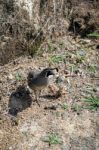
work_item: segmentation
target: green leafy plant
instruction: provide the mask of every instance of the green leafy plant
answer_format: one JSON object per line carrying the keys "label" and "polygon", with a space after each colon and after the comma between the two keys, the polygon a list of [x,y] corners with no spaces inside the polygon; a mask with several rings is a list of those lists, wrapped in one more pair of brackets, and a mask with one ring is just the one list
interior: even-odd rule
{"label": "green leafy plant", "polygon": [[55,45],[55,43],[50,42],[46,45],[48,45],[48,52],[52,52],[56,50],[57,49],[57,45]]}
{"label": "green leafy plant", "polygon": [[85,60],[85,56],[80,56],[82,55],[77,54],[76,61],[76,63],[81,63]]}
{"label": "green leafy plant", "polygon": [[22,79],[22,74],[21,76],[18,72],[15,76],[16,81],[21,81]]}
{"label": "green leafy plant", "polygon": [[78,68],[77,63],[76,65],[74,64],[69,64],[69,68],[70,72],[77,72],[79,70],[79,66]]}
{"label": "green leafy plant", "polygon": [[88,34],[88,37],[94,37],[99,39],[99,34],[95,32],[94,32],[90,34]]}
{"label": "green leafy plant", "polygon": [[89,71],[95,73],[97,68],[95,65],[89,65],[88,68]]}
{"label": "green leafy plant", "polygon": [[99,106],[99,97],[90,97],[83,100],[86,102],[87,102],[87,106],[85,108],[92,110],[97,110],[97,109]]}
{"label": "green leafy plant", "polygon": [[53,113],[56,117],[60,117],[61,115],[62,114],[58,111],[57,111]]}
{"label": "green leafy plant", "polygon": [[[92,38],[99,39],[99,27],[96,28],[98,29],[94,32],[87,35],[87,36]],[[99,46],[99,42],[96,46],[97,48]]]}
{"label": "green leafy plant", "polygon": [[48,44],[48,51],[53,51],[53,48],[51,44],[49,42]]}
{"label": "green leafy plant", "polygon": [[97,27],[96,31],[89,34],[88,33],[88,37],[91,37],[99,39],[99,27]]}
{"label": "green leafy plant", "polygon": [[61,144],[62,142],[58,135],[53,133],[47,136],[42,139],[44,142],[48,142],[50,144],[48,145],[57,144]]}
{"label": "green leafy plant", "polygon": [[77,112],[81,111],[81,106],[77,105],[78,104],[73,104],[71,107],[72,110]]}
{"label": "green leafy plant", "polygon": [[68,109],[68,104],[66,103],[65,102],[62,106],[62,107],[64,110]]}
{"label": "green leafy plant", "polygon": [[95,80],[99,80],[99,77],[95,77]]}
{"label": "green leafy plant", "polygon": [[61,43],[60,41],[59,46],[61,49],[65,47],[64,43],[62,41]]}
{"label": "green leafy plant", "polygon": [[54,63],[58,63],[63,61],[65,58],[65,56],[61,55],[52,55],[54,56],[50,57],[50,61]]}

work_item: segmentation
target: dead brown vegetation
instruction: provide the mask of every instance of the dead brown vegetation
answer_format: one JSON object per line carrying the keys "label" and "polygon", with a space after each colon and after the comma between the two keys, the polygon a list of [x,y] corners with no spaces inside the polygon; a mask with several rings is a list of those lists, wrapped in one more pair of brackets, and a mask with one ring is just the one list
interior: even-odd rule
{"label": "dead brown vegetation", "polygon": [[[80,35],[80,36],[84,37],[89,33],[95,31],[99,24],[99,16],[98,7],[99,2],[95,0],[96,1],[91,1],[89,0],[85,1],[79,0],[73,1],[69,0],[65,1],[63,0],[53,1],[42,0],[38,1],[38,3],[35,2],[35,8],[33,12],[34,15],[32,19],[34,21],[30,21],[28,12],[22,8],[25,4],[22,4],[21,8],[20,7],[16,5],[15,1],[14,0],[12,1],[1,1],[0,5],[2,9],[1,10],[0,31],[0,63],[1,65],[6,63],[10,61],[16,57],[17,56],[19,56],[23,54],[29,54],[32,56],[36,53],[41,46],[43,42],[48,40],[51,39],[60,37],[66,35],[68,32],[68,30],[72,32],[76,35]],[[35,21],[36,23],[36,29],[35,26]]]}

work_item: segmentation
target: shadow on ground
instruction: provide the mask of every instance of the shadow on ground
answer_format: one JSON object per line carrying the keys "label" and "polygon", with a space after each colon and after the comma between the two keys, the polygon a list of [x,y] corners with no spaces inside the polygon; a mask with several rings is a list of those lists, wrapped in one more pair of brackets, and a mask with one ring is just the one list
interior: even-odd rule
{"label": "shadow on ground", "polygon": [[16,91],[12,93],[9,99],[9,103],[8,106],[9,110],[9,114],[14,115],[12,116],[17,116],[18,112],[20,112],[31,106],[32,102],[32,97],[30,96],[30,92],[29,91],[25,86],[21,85],[22,86],[17,87]]}

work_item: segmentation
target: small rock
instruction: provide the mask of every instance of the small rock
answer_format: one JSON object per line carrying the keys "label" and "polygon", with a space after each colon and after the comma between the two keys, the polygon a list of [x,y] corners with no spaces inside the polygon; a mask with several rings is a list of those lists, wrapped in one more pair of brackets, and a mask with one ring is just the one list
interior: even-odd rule
{"label": "small rock", "polygon": [[56,78],[56,82],[57,84],[62,83],[64,82],[65,78],[64,76],[59,76]]}
{"label": "small rock", "polygon": [[78,51],[78,54],[81,56],[85,56],[86,55],[85,50],[81,49],[82,50]]}
{"label": "small rock", "polygon": [[87,39],[85,39],[81,40],[81,41],[86,44],[91,43],[91,40]]}
{"label": "small rock", "polygon": [[99,85],[98,85],[92,90],[95,92],[99,92]]}
{"label": "small rock", "polygon": [[13,147],[12,146],[7,149],[9,150],[13,150]]}
{"label": "small rock", "polygon": [[29,54],[28,59],[32,59],[32,58]]}
{"label": "small rock", "polygon": [[70,150],[70,147],[67,145],[63,145],[61,148],[61,150]]}
{"label": "small rock", "polygon": [[10,81],[11,80],[14,78],[12,74],[8,74],[10,75],[7,77]]}

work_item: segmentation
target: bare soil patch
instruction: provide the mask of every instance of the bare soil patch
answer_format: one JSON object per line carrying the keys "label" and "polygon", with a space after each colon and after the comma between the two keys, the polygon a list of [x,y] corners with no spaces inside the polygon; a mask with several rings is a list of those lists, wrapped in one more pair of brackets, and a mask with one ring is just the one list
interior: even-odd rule
{"label": "bare soil patch", "polygon": [[[3,150],[53,150],[98,150],[99,146],[99,120],[98,122],[99,114],[99,107],[95,111],[83,108],[87,105],[82,99],[86,97],[92,97],[90,96],[98,97],[99,89],[98,77],[99,73],[98,62],[98,57],[99,53],[95,45],[97,43],[87,39],[78,39],[74,40],[69,36],[57,40],[50,44],[52,49],[47,49],[47,51],[40,56],[33,58],[27,56],[20,57],[14,61],[6,65],[0,67],[0,149]],[[56,66],[60,69],[56,76],[51,78],[50,85],[47,89],[43,91],[39,99],[40,107],[34,101],[33,97],[33,93],[28,89],[26,81],[28,70],[48,67],[50,62],[50,66]],[[60,91],[59,97],[52,97]],[[53,49],[53,45],[57,45],[58,49]],[[50,144],[54,142],[56,141],[56,144]],[[46,95],[50,95],[49,97]]]}

